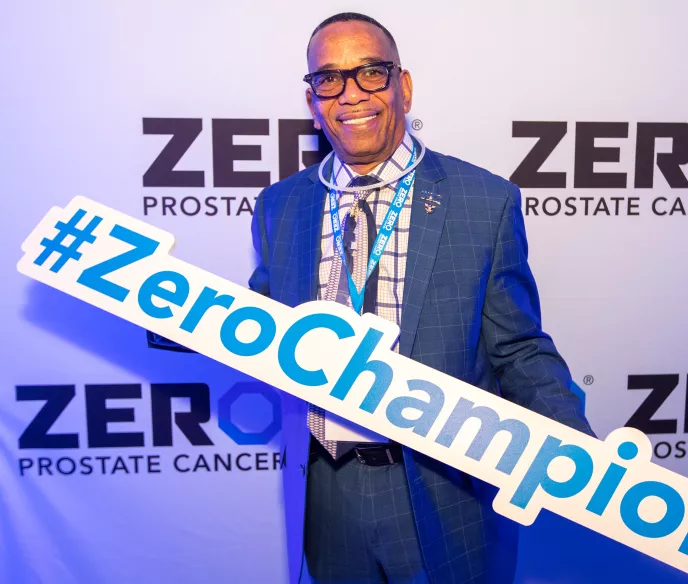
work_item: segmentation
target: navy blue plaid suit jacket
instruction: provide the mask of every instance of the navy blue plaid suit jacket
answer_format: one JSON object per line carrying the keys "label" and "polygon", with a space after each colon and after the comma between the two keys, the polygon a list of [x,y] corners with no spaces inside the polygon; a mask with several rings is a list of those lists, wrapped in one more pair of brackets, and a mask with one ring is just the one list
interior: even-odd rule
{"label": "navy blue plaid suit jacket", "polygon": [[[518,188],[509,182],[469,163],[428,150],[417,172],[414,188],[399,345],[401,354],[582,431],[592,433],[583,414],[580,401],[570,390],[570,372],[548,335],[541,328],[540,308],[536,285],[527,262],[527,246]],[[515,525],[492,512],[490,488],[473,478],[404,447],[404,456],[413,509],[426,567],[434,584],[511,582],[516,556]],[[291,306],[316,299],[321,233],[326,191],[313,166],[265,189],[257,199],[253,223],[253,238],[260,261],[249,283],[252,289]],[[306,423],[307,404],[284,394],[283,436],[287,450],[284,490],[291,582],[296,583],[302,575],[303,507],[305,492],[309,432]],[[421,196],[425,191],[441,202],[432,213],[426,213]]]}

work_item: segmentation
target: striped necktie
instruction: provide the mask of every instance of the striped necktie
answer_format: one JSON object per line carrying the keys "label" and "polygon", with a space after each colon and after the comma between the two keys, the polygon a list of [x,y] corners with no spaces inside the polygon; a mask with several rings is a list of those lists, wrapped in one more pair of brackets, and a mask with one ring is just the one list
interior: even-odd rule
{"label": "striped necktie", "polygon": [[[376,221],[371,209],[365,199],[372,191],[361,190],[355,193],[354,204],[342,223],[343,229],[343,239],[346,263],[355,285],[360,290],[364,283],[369,254],[377,234]],[[355,442],[339,442],[325,439],[325,410],[309,403],[308,418],[308,426],[314,436],[332,456],[336,460],[355,446]],[[350,295],[346,271],[335,248],[331,272],[325,292],[325,299],[347,304]],[[377,267],[368,280],[364,297],[363,312],[374,312],[377,295],[377,283],[379,270]],[[377,176],[363,175],[350,180],[349,187],[366,186],[379,182]],[[360,241],[355,250],[353,244]],[[353,212],[358,205],[358,212]],[[354,252],[357,259],[354,263]]]}

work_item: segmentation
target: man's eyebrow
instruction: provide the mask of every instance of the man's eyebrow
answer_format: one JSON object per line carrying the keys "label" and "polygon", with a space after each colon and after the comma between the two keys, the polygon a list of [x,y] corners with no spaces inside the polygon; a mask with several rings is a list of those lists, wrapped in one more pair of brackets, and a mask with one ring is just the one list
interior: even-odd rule
{"label": "man's eyebrow", "polygon": [[383,62],[387,60],[380,56],[367,56],[369,57],[364,57],[358,60],[363,64],[364,63],[379,62]]}
{"label": "man's eyebrow", "polygon": [[327,70],[336,69],[336,65],[333,63],[325,63],[316,69],[314,72],[317,72]]}
{"label": "man's eyebrow", "polygon": [[[383,62],[386,60],[379,56],[367,56],[359,59],[359,63],[363,64],[370,63]],[[336,64],[332,62],[323,64],[317,68],[314,72],[318,72],[326,70],[338,69]]]}

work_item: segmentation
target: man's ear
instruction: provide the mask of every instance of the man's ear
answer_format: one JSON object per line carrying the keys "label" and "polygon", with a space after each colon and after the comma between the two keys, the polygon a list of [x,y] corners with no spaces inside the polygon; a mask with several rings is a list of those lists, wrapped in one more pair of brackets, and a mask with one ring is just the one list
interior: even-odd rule
{"label": "man's ear", "polygon": [[316,130],[322,130],[321,125],[318,120],[315,108],[313,102],[313,95],[312,90],[310,87],[306,89],[306,100],[314,122],[314,126]]}
{"label": "man's ear", "polygon": [[400,73],[400,82],[403,99],[404,107],[404,113],[407,114],[410,112],[412,104],[413,85],[412,80],[410,73],[406,70],[402,70]]}

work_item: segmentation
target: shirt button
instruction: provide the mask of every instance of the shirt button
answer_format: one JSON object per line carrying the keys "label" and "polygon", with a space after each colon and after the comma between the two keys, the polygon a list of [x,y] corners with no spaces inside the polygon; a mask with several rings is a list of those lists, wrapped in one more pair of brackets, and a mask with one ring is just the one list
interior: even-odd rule
{"label": "shirt button", "polygon": [[306,470],[304,465],[303,464],[299,466],[299,470],[300,470],[302,476],[305,476]]}

